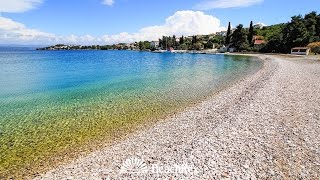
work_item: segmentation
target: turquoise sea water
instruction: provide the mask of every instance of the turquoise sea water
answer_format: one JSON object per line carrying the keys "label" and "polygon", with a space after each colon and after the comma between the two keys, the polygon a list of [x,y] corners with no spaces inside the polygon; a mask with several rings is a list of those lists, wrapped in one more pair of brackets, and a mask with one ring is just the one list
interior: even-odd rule
{"label": "turquoise sea water", "polygon": [[129,51],[36,51],[28,49],[1,49],[0,55],[0,175],[10,173],[24,169],[31,164],[37,166],[45,163],[47,157],[70,151],[95,139],[114,136],[118,133],[134,127],[148,119],[160,117],[170,113],[193,102],[197,102],[225,86],[236,81],[260,68],[261,62],[249,57],[220,55],[156,53]]}

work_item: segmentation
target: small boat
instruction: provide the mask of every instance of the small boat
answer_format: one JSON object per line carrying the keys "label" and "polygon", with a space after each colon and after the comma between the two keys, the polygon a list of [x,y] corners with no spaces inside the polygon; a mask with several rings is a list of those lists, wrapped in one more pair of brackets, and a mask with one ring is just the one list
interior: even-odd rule
{"label": "small boat", "polygon": [[174,48],[170,47],[168,50],[168,52],[174,53],[175,49],[174,51]]}
{"label": "small boat", "polygon": [[151,52],[155,53],[164,53],[168,51],[165,50],[156,50]]}

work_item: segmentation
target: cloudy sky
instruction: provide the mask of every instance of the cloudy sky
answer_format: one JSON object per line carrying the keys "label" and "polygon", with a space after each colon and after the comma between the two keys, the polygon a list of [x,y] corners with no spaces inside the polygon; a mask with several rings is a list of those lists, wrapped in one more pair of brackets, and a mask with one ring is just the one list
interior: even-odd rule
{"label": "cloudy sky", "polygon": [[225,29],[229,21],[235,26],[240,23],[248,26],[250,21],[272,24],[289,21],[292,15],[307,13],[320,7],[320,0],[308,0],[308,4],[297,0],[192,0],[185,1],[179,0],[76,0],[0,0],[0,44],[26,44],[49,45],[58,43],[77,44],[109,44],[119,42],[132,42],[142,40],[153,40],[157,39],[163,35],[182,35],[205,34],[213,33]]}

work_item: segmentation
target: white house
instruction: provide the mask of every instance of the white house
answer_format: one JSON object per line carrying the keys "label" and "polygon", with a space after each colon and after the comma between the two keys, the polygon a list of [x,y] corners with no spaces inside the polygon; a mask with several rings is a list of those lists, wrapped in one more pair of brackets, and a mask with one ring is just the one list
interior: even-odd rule
{"label": "white house", "polygon": [[219,32],[216,32],[216,35],[225,36],[227,35],[227,31],[223,31]]}
{"label": "white house", "polygon": [[152,49],[153,48],[158,48],[159,46],[159,41],[151,41],[150,45]]}
{"label": "white house", "polygon": [[224,46],[223,46],[219,48],[218,52],[223,53],[227,52],[228,48]]}
{"label": "white house", "polygon": [[258,29],[262,29],[265,25],[266,27],[266,24],[259,22],[255,24],[254,25],[253,27]]}
{"label": "white house", "polygon": [[234,48],[230,48],[229,47],[228,52],[232,53],[236,51],[236,49]]}
{"label": "white house", "polygon": [[308,47],[296,47],[291,49],[291,54],[300,55],[308,55],[310,52],[310,48]]}

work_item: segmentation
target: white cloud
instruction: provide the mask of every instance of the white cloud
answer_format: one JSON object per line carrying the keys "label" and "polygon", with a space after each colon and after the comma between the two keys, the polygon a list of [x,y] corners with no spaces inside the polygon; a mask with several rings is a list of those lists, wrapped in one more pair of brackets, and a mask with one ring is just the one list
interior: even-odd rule
{"label": "white cloud", "polygon": [[90,35],[76,36],[78,35],[60,36],[50,33],[43,32],[35,29],[29,29],[23,24],[12,20],[8,18],[0,17],[0,42],[7,44],[52,44],[56,43],[79,44],[109,44],[123,42],[131,42],[147,40],[156,40],[164,35],[174,35],[179,36],[183,35],[208,34],[226,29],[220,26],[220,20],[213,16],[205,14],[199,11],[179,11],[166,19],[163,25],[152,26],[143,28],[135,33],[130,33],[124,32],[112,35],[104,35],[99,37],[95,37]]}
{"label": "white cloud", "polygon": [[263,0],[205,0],[205,1],[198,3],[195,7],[195,9],[204,10],[216,9],[221,8],[225,8],[242,7],[246,7],[257,4],[263,2]]}
{"label": "white cloud", "polygon": [[114,0],[103,0],[102,3],[106,5],[112,6],[114,4]]}
{"label": "white cloud", "polygon": [[143,28],[136,33],[130,33],[125,32],[115,35],[106,35],[102,37],[102,41],[114,43],[119,41],[124,42],[131,42],[143,40],[155,40],[165,35],[174,35],[178,36],[185,35],[206,34],[210,34],[224,29],[226,28],[220,27],[220,20],[213,16],[204,14],[203,12],[197,11],[177,11],[174,15],[168,17],[163,25],[152,26]]}
{"label": "white cloud", "polygon": [[17,43],[21,43],[30,42],[30,43],[37,42],[43,42],[43,43],[47,42],[51,42],[55,41],[57,37],[53,34],[39,31],[39,30],[34,29],[30,29],[28,28],[23,24],[4,17],[0,17],[0,42],[5,43],[13,44]]}
{"label": "white cloud", "polygon": [[27,11],[32,9],[36,7],[42,3],[42,0],[0,0],[0,12],[14,13],[18,13]]}

